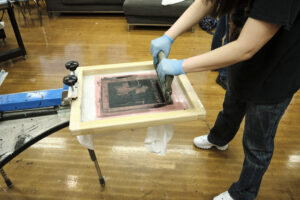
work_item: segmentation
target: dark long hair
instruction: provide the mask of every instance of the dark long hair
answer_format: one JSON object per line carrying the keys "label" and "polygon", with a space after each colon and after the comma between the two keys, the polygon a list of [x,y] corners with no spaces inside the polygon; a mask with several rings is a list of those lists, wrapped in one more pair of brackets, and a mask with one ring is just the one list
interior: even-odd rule
{"label": "dark long hair", "polygon": [[235,10],[243,9],[247,7],[251,4],[252,0],[206,0],[207,3],[210,2],[214,5],[212,15],[213,16],[215,17],[220,16],[225,14],[230,13]]}

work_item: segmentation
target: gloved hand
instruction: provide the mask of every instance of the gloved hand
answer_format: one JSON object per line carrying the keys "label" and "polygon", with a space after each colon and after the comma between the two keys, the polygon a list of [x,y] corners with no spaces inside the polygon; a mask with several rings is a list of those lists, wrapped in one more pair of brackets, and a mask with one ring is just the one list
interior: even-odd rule
{"label": "gloved hand", "polygon": [[157,70],[159,77],[161,77],[162,80],[165,81],[165,76],[168,75],[172,75],[176,76],[181,74],[185,74],[185,73],[182,68],[182,65],[184,60],[167,59],[163,59],[159,64]]}
{"label": "gloved hand", "polygon": [[154,60],[154,64],[155,66],[158,62],[158,53],[161,51],[163,51],[167,58],[169,54],[171,46],[174,40],[170,37],[166,35],[162,35],[164,36],[158,38],[151,41],[151,53]]}

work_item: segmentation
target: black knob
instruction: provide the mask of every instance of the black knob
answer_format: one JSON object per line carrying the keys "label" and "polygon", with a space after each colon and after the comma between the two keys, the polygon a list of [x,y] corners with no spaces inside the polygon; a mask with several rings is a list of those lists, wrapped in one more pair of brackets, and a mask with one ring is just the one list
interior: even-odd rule
{"label": "black knob", "polygon": [[75,71],[79,65],[80,64],[76,61],[70,61],[65,64],[66,69],[73,71]]}
{"label": "black knob", "polygon": [[74,75],[68,75],[64,77],[63,82],[65,84],[69,86],[71,86],[75,85],[75,84],[77,81],[77,77]]}

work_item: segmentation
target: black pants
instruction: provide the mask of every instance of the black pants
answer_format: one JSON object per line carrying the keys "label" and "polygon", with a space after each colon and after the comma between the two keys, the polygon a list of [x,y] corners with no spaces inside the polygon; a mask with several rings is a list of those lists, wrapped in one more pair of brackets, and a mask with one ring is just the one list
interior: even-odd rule
{"label": "black pants", "polygon": [[289,98],[277,104],[264,105],[251,103],[239,100],[232,95],[227,90],[223,105],[223,111],[220,112],[214,126],[211,130],[208,139],[211,143],[222,146],[228,143],[233,139],[239,128],[240,124],[245,116],[245,125],[243,139],[243,144],[245,157],[241,174],[239,180],[235,183],[233,183],[229,189],[230,195],[236,200],[250,200],[255,199],[259,190],[260,184],[263,176],[268,167],[272,157],[274,149],[274,139],[278,124],[281,118],[293,97]]}

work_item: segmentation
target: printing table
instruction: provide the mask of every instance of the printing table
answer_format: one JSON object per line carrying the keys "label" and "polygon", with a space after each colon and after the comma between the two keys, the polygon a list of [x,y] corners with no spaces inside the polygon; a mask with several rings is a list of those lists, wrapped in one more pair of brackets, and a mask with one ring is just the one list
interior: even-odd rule
{"label": "printing table", "polygon": [[[0,95],[0,169],[8,187],[12,187],[12,183],[1,168],[17,155],[36,142],[52,133],[65,127],[69,126],[72,134],[77,137],[80,144],[87,148],[91,159],[95,165],[101,186],[105,186],[105,181],[103,177],[94,151],[93,140],[93,134],[110,133],[122,130],[146,127],[152,127],[171,124],[179,122],[197,120],[203,118],[206,114],[205,110],[185,74],[175,78],[173,83],[182,94],[185,100],[172,96],[173,104],[164,106],[166,107],[175,105],[175,102],[186,102],[188,107],[177,109],[165,110],[161,111],[161,107],[154,111],[127,115],[122,114],[117,116],[104,118],[90,118],[83,121],[83,115],[95,112],[97,108],[88,107],[91,110],[86,110],[84,106],[99,102],[97,98],[87,96],[90,94],[98,94],[92,87],[99,76],[116,76],[119,80],[121,72],[121,76],[128,76],[128,74],[138,74],[153,71],[153,61],[108,65],[104,65],[85,67],[80,67],[76,70],[78,63],[73,61],[66,63],[66,68],[72,70],[71,74],[64,78],[64,87],[60,89],[29,92],[6,95]],[[87,99],[92,101],[87,103]]]}

